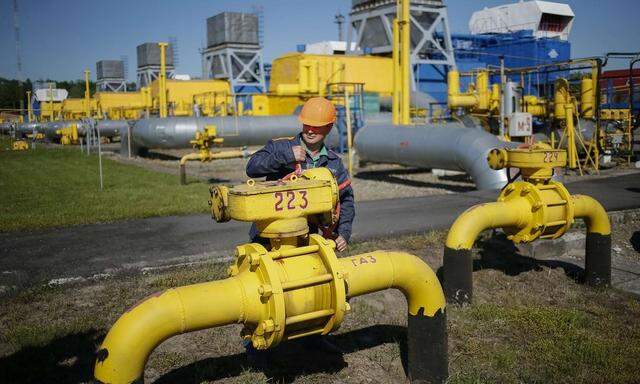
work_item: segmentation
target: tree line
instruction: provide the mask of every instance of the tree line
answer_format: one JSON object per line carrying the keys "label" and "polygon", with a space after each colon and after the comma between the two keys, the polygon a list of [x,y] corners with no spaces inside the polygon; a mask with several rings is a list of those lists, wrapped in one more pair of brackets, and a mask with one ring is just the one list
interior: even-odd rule
{"label": "tree line", "polygon": [[[21,83],[17,80],[13,79],[8,79],[0,77],[0,109],[19,109],[22,101],[25,109],[27,105],[26,92],[33,91],[33,82],[29,79]],[[47,79],[46,82],[55,82],[58,89],[64,89],[68,91],[68,98],[80,98],[84,97],[85,87],[85,80],[58,81]],[[96,83],[90,80],[90,93],[93,97],[96,89]],[[126,88],[131,90],[135,89],[135,83],[128,83]]]}

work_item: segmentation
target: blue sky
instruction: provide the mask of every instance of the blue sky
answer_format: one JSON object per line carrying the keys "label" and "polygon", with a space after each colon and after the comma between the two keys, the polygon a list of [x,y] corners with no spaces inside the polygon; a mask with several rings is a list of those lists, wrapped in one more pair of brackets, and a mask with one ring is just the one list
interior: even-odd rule
{"label": "blue sky", "polygon": [[[165,40],[170,36],[177,36],[180,62],[177,72],[200,76],[201,72],[199,49],[206,42],[206,18],[223,11],[252,11],[252,5],[263,5],[265,18],[265,38],[264,57],[267,62],[286,52],[295,50],[296,44],[308,42],[337,39],[337,28],[332,18],[338,11],[347,16],[351,1],[347,0],[326,0],[322,1],[266,0],[231,1],[223,0],[183,0],[179,1],[154,0],[19,0],[23,69],[25,77],[68,80],[81,78],[83,69],[90,68],[95,79],[95,62],[102,59],[118,59],[125,54],[129,59],[129,81],[135,77],[136,46],[142,42]],[[573,57],[580,57],[602,54],[608,51],[640,51],[640,24],[637,19],[640,14],[640,0],[568,0],[576,15],[571,41]],[[14,78],[16,74],[15,42],[13,28],[13,0],[0,0],[0,77]],[[448,0],[447,4],[453,32],[468,32],[468,20],[473,12],[485,6],[499,5],[512,1],[502,0]]]}

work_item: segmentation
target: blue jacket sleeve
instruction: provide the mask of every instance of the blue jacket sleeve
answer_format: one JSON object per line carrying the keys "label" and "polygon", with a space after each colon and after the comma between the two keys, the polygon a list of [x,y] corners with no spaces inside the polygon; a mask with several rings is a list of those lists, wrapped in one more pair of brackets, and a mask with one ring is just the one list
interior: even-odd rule
{"label": "blue jacket sleeve", "polygon": [[[337,233],[341,236],[348,242],[351,236],[352,230],[352,224],[355,217],[354,194],[352,187],[348,185],[339,192],[340,202],[340,215],[337,228]],[[348,180],[350,180],[348,172],[344,167],[341,161],[339,161],[338,174],[336,178],[339,185],[344,183]]]}
{"label": "blue jacket sleeve", "polygon": [[295,160],[290,141],[281,141],[275,142],[271,139],[266,145],[266,146],[254,153],[247,164],[246,173],[248,177],[257,178],[279,173],[285,165],[290,164],[295,162]]}

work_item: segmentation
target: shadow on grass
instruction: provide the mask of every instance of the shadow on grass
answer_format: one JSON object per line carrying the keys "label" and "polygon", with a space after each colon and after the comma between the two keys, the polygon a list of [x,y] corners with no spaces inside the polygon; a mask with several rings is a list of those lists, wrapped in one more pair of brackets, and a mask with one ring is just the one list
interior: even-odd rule
{"label": "shadow on grass", "polygon": [[229,183],[232,181],[229,179],[221,179],[213,177],[214,178],[211,178],[207,179],[207,183],[212,184]]}
{"label": "shadow on grass", "polygon": [[474,259],[473,264],[473,270],[492,269],[501,271],[509,276],[516,276],[524,272],[535,271],[541,271],[544,267],[553,269],[562,268],[566,276],[574,280],[581,281],[584,273],[584,269],[572,263],[556,260],[540,260],[527,256],[520,255],[518,248],[507,238],[505,234],[496,234],[489,239],[484,241],[478,241],[477,245],[480,249],[480,259]]}
{"label": "shadow on grass", "polygon": [[152,151],[148,151],[145,153],[140,154],[145,158],[147,159],[158,160],[171,161],[180,160],[181,158],[180,156],[163,153]]}
{"label": "shadow on grass", "polygon": [[[375,171],[363,171],[356,173],[355,178],[366,180],[380,181],[413,187],[426,188],[434,188],[443,189],[454,192],[466,192],[475,190],[475,187],[471,186],[450,185],[446,184],[406,179],[396,176],[399,175],[405,175],[418,174],[428,172],[426,169],[399,169]],[[464,182],[470,181],[466,175],[448,175],[446,176],[440,176],[439,179],[451,181]]]}
{"label": "shadow on grass", "polygon": [[[181,383],[186,384],[223,379],[238,376],[249,370],[256,372],[263,372],[270,382],[291,383],[299,376],[317,373],[333,374],[345,368],[347,364],[344,358],[344,354],[371,348],[388,343],[399,343],[403,367],[406,373],[407,346],[406,342],[407,332],[405,327],[390,325],[377,325],[337,335],[309,337],[284,343],[273,349],[259,352],[244,353],[205,359],[173,370],[156,380],[157,384]],[[83,333],[68,335],[58,338],[43,346],[25,348],[13,354],[0,359],[0,382],[16,384],[55,383],[79,383],[92,381],[96,347],[106,335],[102,331],[90,330]]]}
{"label": "shadow on grass", "polygon": [[13,354],[0,359],[0,382],[16,384],[47,383],[73,383],[88,382],[93,379],[94,353],[99,342],[103,339],[104,335],[101,331],[90,330],[86,332],[68,335],[55,339],[46,345],[35,347],[26,347]]}
{"label": "shadow on grass", "polygon": [[640,231],[635,231],[629,240],[632,246],[635,251],[640,253]]}
{"label": "shadow on grass", "polygon": [[389,325],[376,325],[369,327],[336,335],[308,337],[284,343],[270,350],[209,358],[175,369],[156,380],[154,384],[168,384],[172,383],[193,384],[200,383],[204,381],[213,381],[238,376],[249,370],[256,372],[263,372],[269,382],[282,383],[290,383],[300,376],[318,373],[334,374],[345,368],[348,364],[344,359],[344,354],[371,348],[382,344],[399,342],[402,362],[406,373],[406,361],[407,351],[406,338],[407,332],[405,327]]}

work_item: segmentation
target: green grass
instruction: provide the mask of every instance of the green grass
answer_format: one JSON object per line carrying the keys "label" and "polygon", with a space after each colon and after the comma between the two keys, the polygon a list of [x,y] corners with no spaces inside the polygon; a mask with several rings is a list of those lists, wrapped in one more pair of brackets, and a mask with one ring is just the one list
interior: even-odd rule
{"label": "green grass", "polygon": [[95,223],[156,216],[176,215],[207,211],[208,189],[207,184],[195,183],[181,187],[177,176],[153,172],[135,166],[120,164],[103,156],[104,189],[100,190],[99,184],[98,157],[82,155],[78,148],[42,149],[23,151],[6,151],[6,145],[1,145],[0,151],[0,231],[12,231]]}

